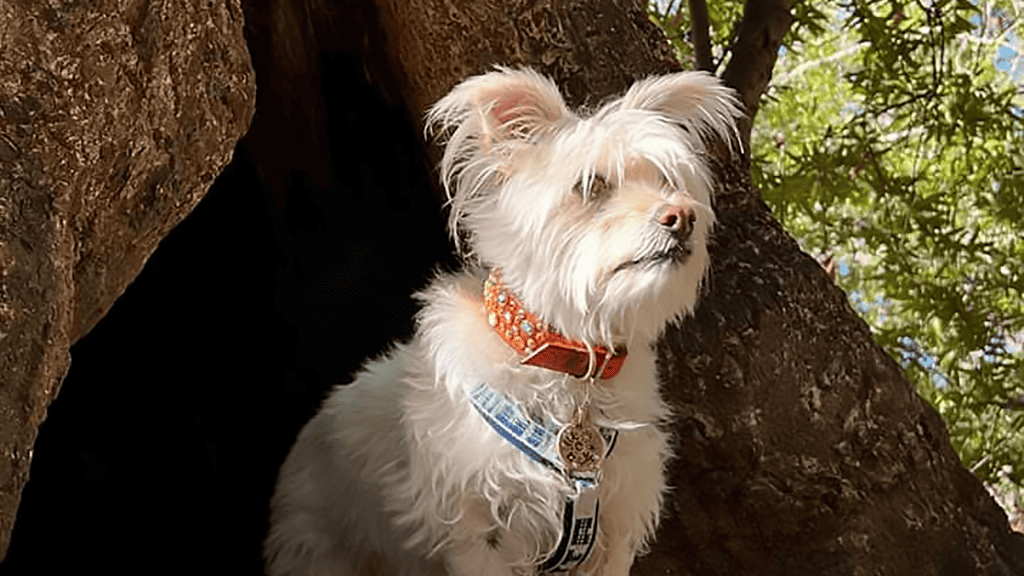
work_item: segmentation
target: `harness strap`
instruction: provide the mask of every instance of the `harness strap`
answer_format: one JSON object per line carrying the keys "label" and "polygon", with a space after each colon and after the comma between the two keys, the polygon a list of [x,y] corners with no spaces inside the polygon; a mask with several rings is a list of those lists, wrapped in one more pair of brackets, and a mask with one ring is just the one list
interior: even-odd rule
{"label": "harness strap", "polygon": [[[541,572],[550,573],[567,571],[577,566],[589,557],[596,539],[599,508],[598,489],[600,473],[570,473],[561,460],[557,447],[559,433],[563,427],[551,419],[527,412],[517,403],[504,394],[496,391],[481,382],[471,390],[469,396],[470,402],[481,416],[499,435],[533,460],[567,480],[573,488],[573,492],[565,503],[560,541],[548,558],[539,566]],[[598,430],[605,442],[605,458],[610,454],[619,432],[612,428],[597,426]]]}
{"label": "harness strap", "polygon": [[585,561],[590,555],[596,541],[599,513],[599,501],[596,487],[583,490],[578,497],[567,499],[564,508],[562,533],[559,543],[551,554],[538,568],[540,573],[555,573],[568,571]]}

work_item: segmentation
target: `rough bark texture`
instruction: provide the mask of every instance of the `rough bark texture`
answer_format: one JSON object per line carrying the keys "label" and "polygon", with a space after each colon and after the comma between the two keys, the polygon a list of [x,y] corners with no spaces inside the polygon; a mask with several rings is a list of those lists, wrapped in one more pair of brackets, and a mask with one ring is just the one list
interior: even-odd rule
{"label": "rough bark texture", "polygon": [[737,91],[748,112],[748,117],[740,122],[741,133],[744,137],[744,144],[748,144],[752,121],[758,110],[761,96],[767,88],[772,76],[774,66],[782,40],[789,28],[792,18],[786,0],[747,0],[736,38],[731,49],[731,59],[722,74],[723,80]]}
{"label": "rough bark texture", "polygon": [[[735,158],[718,166],[720,185],[709,289],[694,318],[671,330],[660,346],[666,395],[676,410],[677,457],[670,470],[674,491],[668,498],[664,524],[653,552],[634,565],[633,574],[754,575],[1024,575],[1024,536],[1011,532],[1005,515],[953,453],[941,418],[918,397],[895,363],[872,340],[870,332],[820,267],[781,229],[752,187],[746,162]],[[592,103],[626,88],[635,77],[675,70],[664,41],[635,2],[563,3],[377,0],[379,33],[395,82],[414,119],[459,80],[496,64],[529,64],[558,80],[571,104]],[[778,44],[791,18],[783,2],[751,0],[726,78],[738,89],[753,115],[761,91],[768,83]]]}
{"label": "rough bark texture", "polygon": [[231,155],[253,114],[255,87],[242,32],[242,15],[238,1],[217,2],[151,3],[147,0],[72,3],[53,8],[46,4],[4,1],[0,1],[0,370],[0,560],[5,555],[21,493],[28,476],[37,429],[69,366],[68,347],[93,327],[139,271],[162,237],[193,209]]}
{"label": "rough bark texture", "polygon": [[493,65],[532,65],[556,79],[570,105],[596,105],[603,98],[631,84],[637,77],[656,72],[681,69],[661,31],[649,21],[642,2],[630,0],[574,1],[570,2],[503,0],[441,2],[429,0],[378,0],[379,33],[392,76],[412,115],[418,120],[424,110],[452,87],[457,79],[488,71]]}

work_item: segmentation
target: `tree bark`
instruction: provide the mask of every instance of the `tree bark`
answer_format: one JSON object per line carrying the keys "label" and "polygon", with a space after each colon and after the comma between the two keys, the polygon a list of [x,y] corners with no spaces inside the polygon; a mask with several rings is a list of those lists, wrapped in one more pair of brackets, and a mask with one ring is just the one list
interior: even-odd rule
{"label": "tree bark", "polygon": [[749,115],[739,123],[744,140],[744,145],[748,146],[752,123],[758,110],[761,96],[768,87],[781,43],[793,19],[786,0],[748,0],[745,5],[744,14],[738,28],[737,36],[731,48],[730,60],[722,75],[723,81],[737,91]]}
{"label": "tree bark", "polygon": [[714,63],[712,58],[709,21],[706,0],[690,0],[689,4],[691,20],[691,33],[694,55],[694,61],[696,69],[714,72]]}
{"label": "tree bark", "polygon": [[140,270],[163,236],[190,212],[228,161],[254,110],[254,79],[242,35],[242,15],[238,0],[224,2],[154,3],[132,2],[69,3],[53,9],[45,3],[0,2],[0,374],[0,561],[6,553],[22,489],[28,477],[37,430],[69,367],[69,346],[94,326]]}
{"label": "tree bark", "polygon": [[[668,331],[659,348],[665,393],[675,411],[676,458],[669,468],[672,486],[657,544],[633,569],[633,574],[864,575],[950,574],[1024,575],[1024,535],[1011,532],[1005,514],[951,450],[944,422],[916,393],[893,360],[872,341],[870,330],[849,306],[846,296],[776,222],[751,183],[748,159],[736,157],[717,162],[716,228],[711,251],[713,262],[707,293],[693,317]],[[377,29],[369,44],[385,56],[387,70],[378,74],[392,78],[414,119],[461,78],[484,71],[494,64],[531,65],[560,83],[571,105],[593,103],[622,90],[638,77],[677,70],[664,39],[635,2],[495,2],[415,0],[399,3],[377,0]],[[752,119],[791,17],[782,0],[750,0],[724,77],[740,94]]]}

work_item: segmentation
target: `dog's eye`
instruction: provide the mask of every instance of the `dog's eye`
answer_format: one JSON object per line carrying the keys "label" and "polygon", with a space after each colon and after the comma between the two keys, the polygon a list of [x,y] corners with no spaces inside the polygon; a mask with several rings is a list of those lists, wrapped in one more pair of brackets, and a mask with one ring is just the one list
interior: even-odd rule
{"label": "dog's eye", "polygon": [[584,195],[585,187],[584,179],[580,179],[574,186],[574,193],[584,199],[600,198],[610,189],[610,185],[605,177],[599,174],[594,174],[591,179],[588,193]]}

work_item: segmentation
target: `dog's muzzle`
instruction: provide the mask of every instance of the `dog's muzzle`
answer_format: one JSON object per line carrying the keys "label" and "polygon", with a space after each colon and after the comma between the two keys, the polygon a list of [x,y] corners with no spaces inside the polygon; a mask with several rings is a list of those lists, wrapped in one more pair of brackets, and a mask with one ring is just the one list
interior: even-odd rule
{"label": "dog's muzzle", "polygon": [[615,273],[635,267],[654,266],[665,264],[684,264],[693,251],[690,239],[695,228],[697,217],[693,209],[673,204],[667,204],[659,209],[654,216],[659,231],[667,236],[666,242],[669,246],[618,265],[612,272]]}

